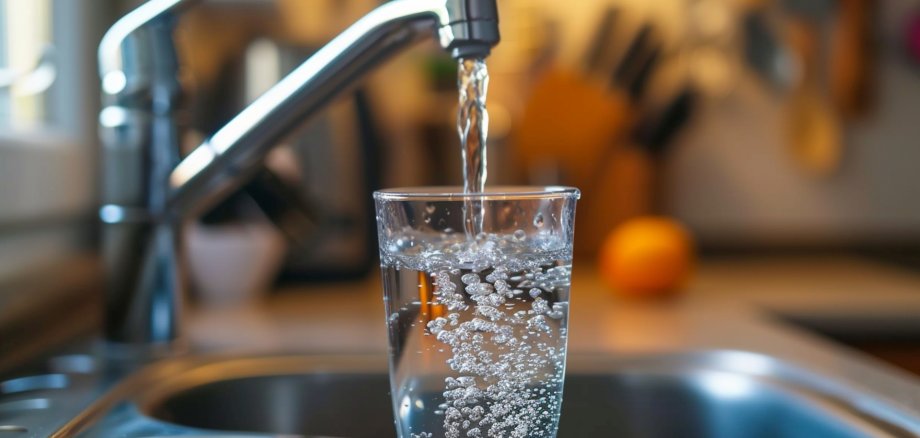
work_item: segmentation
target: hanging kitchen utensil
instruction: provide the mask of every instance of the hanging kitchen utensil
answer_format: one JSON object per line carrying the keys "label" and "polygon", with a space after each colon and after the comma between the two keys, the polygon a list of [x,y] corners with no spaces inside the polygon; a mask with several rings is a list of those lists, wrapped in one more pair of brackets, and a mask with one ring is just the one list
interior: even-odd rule
{"label": "hanging kitchen utensil", "polygon": [[795,78],[795,61],[787,48],[781,41],[776,28],[771,21],[765,6],[750,10],[744,15],[742,25],[744,45],[744,58],[749,68],[773,90],[785,93],[792,85]]}
{"label": "hanging kitchen utensil", "polygon": [[819,69],[819,40],[818,31],[814,22],[807,19],[797,18],[791,20],[788,26],[788,42],[800,60],[801,76],[789,99],[786,115],[786,122],[790,151],[794,161],[810,175],[821,177],[825,177],[833,173],[839,166],[841,160],[842,148],[841,128],[836,113],[823,93]]}
{"label": "hanging kitchen utensil", "polygon": [[875,59],[872,37],[875,14],[875,2],[871,0],[839,0],[837,13],[831,41],[830,56],[829,82],[832,101],[841,115],[850,119],[866,115],[870,108],[873,98],[874,67]]}

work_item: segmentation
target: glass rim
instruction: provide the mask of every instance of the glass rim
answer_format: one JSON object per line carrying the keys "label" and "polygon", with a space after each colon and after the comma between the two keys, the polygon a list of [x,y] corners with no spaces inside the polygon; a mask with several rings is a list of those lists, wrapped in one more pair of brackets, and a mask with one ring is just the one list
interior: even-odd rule
{"label": "glass rim", "polygon": [[499,186],[487,187],[485,192],[466,193],[461,186],[420,186],[418,187],[402,187],[377,190],[373,194],[374,200],[393,201],[445,201],[468,200],[514,200],[537,199],[580,199],[580,189],[568,186]]}

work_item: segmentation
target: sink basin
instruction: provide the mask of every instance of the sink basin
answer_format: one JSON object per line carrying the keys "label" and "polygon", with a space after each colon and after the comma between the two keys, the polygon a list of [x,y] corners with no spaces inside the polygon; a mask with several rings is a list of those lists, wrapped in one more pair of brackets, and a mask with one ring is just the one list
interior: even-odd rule
{"label": "sink basin", "polygon": [[247,377],[210,383],[176,394],[150,409],[152,417],[175,423],[204,429],[343,437],[380,437],[395,436],[389,393],[389,383],[387,374],[352,374],[322,373]]}
{"label": "sink basin", "polygon": [[[559,437],[615,436],[620,437],[827,437],[913,437],[920,428],[916,420],[849,388],[768,357],[743,352],[704,352],[622,359],[596,356],[571,357],[566,381]],[[148,432],[174,426],[198,430],[361,438],[395,436],[385,361],[375,357],[287,357],[221,361],[194,366],[149,386],[132,399],[138,413],[149,421]],[[149,436],[129,431],[124,436]]]}
{"label": "sink basin", "polygon": [[[560,430],[560,437],[614,436],[619,437],[827,437],[853,437],[872,436],[859,431],[872,428],[809,403],[777,387],[738,379],[734,376],[715,373],[634,373],[630,374],[594,375],[573,374],[566,379],[566,394]],[[389,383],[385,374],[346,375],[340,374],[311,375],[307,374],[250,377],[212,383],[176,394],[151,410],[154,417],[184,425],[206,429],[363,438],[395,436],[392,413],[388,395]]]}

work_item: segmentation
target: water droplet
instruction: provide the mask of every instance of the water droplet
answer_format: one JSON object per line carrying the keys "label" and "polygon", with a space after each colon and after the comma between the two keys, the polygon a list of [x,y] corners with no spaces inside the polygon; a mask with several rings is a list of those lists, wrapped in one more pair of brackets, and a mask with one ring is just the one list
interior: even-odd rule
{"label": "water droplet", "polygon": [[436,211],[436,207],[434,203],[428,202],[430,203],[426,203],[425,210],[428,214],[432,214]]}
{"label": "water droplet", "polygon": [[442,228],[446,226],[446,221],[444,218],[440,218],[437,223],[437,227]]}
{"label": "water droplet", "polygon": [[543,213],[536,213],[538,214],[534,217],[533,224],[533,225],[539,228],[543,227],[544,223],[544,218],[542,214]]}
{"label": "water droplet", "polygon": [[520,241],[524,241],[526,238],[526,234],[523,230],[519,229],[515,231],[514,230],[513,236],[515,240]]}

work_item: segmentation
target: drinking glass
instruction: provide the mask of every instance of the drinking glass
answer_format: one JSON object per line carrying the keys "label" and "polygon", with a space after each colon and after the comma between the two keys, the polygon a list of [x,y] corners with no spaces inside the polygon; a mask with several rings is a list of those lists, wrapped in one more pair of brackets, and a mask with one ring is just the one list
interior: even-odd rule
{"label": "drinking glass", "polygon": [[464,193],[458,188],[435,188],[388,189],[374,192],[388,333],[391,392],[397,431],[400,438],[429,437],[555,437],[561,407],[565,365],[575,207],[580,191],[569,187],[497,187],[482,193]]}

